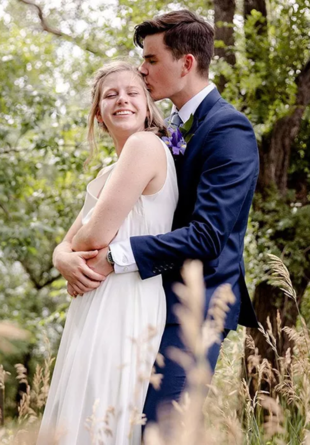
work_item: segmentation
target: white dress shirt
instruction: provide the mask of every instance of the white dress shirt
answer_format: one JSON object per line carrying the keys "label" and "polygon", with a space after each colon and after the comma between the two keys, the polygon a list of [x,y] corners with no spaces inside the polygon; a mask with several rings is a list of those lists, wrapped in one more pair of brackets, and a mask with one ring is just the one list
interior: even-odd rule
{"label": "white dress shirt", "polygon": [[[109,245],[112,255],[114,263],[115,261],[114,268],[115,273],[124,273],[131,272],[139,270],[138,269],[133,253],[131,246],[130,239],[127,240],[113,243],[113,242]],[[184,124],[196,111],[198,107],[201,103],[207,96],[215,87],[214,83],[209,82],[208,86],[203,89],[193,97],[186,103],[183,106],[179,111],[176,108],[174,104],[172,108],[171,113],[178,112],[180,118]]]}

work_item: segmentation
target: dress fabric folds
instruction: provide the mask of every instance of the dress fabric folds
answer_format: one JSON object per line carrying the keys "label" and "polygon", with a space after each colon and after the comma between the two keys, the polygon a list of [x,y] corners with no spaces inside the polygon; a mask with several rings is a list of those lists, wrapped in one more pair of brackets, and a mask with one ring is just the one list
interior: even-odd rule
{"label": "dress fabric folds", "polygon": [[[141,428],[139,424],[153,366],[159,347],[166,320],[166,304],[161,275],[142,281],[138,272],[131,272],[122,274],[112,274],[96,289],[72,300],[69,308],[37,444],[82,445],[94,444],[117,445],[141,445]],[[166,145],[162,142],[167,158],[167,173],[166,180],[161,190],[153,195],[142,195],[123,223],[114,241],[120,241],[136,235],[156,235],[170,231],[178,197],[177,181],[173,158]],[[117,163],[104,169],[100,175],[88,184],[83,212],[83,225],[89,221],[101,191]]]}

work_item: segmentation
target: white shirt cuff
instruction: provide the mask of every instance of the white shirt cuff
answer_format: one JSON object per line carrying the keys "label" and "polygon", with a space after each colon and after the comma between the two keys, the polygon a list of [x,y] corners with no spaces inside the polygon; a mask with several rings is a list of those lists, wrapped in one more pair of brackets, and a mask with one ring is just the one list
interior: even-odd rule
{"label": "white shirt cuff", "polygon": [[124,241],[116,242],[109,245],[114,263],[114,270],[116,274],[126,273],[130,272],[139,271],[131,248],[130,240],[126,240]]}

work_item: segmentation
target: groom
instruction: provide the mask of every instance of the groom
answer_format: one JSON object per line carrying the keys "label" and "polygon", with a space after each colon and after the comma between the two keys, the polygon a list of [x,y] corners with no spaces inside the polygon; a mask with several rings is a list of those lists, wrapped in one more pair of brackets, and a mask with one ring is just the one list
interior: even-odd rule
{"label": "groom", "polygon": [[[194,120],[190,132],[193,136],[188,144],[184,155],[180,154],[177,165],[179,200],[175,214],[172,232],[156,236],[138,236],[124,242],[111,244],[107,258],[117,274],[138,270],[143,280],[162,273],[167,302],[167,323],[163,336],[160,351],[165,356],[165,368],[156,371],[164,374],[161,389],[157,392],[150,386],[144,411],[149,420],[156,420],[156,407],[161,403],[177,399],[185,385],[185,374],[183,369],[167,357],[166,350],[171,346],[184,348],[179,333],[179,326],[172,308],[178,302],[171,285],[180,279],[180,269],[186,259],[198,259],[203,262],[205,287],[205,316],[207,313],[210,299],[216,288],[223,283],[230,283],[237,301],[231,306],[226,319],[224,337],[230,329],[236,329],[238,323],[256,328],[257,322],[244,280],[243,248],[248,216],[257,180],[259,165],[257,146],[253,130],[247,118],[226,102],[208,78],[210,61],[213,54],[214,36],[213,28],[200,17],[186,9],[165,14],[139,24],[135,29],[134,42],[142,48],[144,61],[139,69],[154,101],[167,98],[173,102],[172,121],[177,125],[183,125],[193,114]],[[213,371],[218,357],[220,345],[215,344],[207,355]],[[112,267],[107,264],[105,275],[111,271]]]}

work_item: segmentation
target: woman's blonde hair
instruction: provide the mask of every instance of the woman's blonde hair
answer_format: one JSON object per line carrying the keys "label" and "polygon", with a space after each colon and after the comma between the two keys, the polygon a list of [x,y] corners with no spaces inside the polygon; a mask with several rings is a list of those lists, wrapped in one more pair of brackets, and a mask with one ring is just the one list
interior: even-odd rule
{"label": "woman's blonde hair", "polygon": [[[159,110],[151,98],[145,84],[142,76],[136,68],[128,62],[124,61],[114,61],[105,65],[105,66],[98,70],[94,78],[91,94],[92,98],[92,103],[88,118],[88,132],[87,137],[90,148],[90,155],[84,164],[88,164],[92,158],[96,150],[95,129],[96,116],[100,113],[100,102],[102,95],[102,89],[104,81],[108,75],[124,71],[131,73],[139,80],[146,96],[148,115],[145,121],[145,131],[151,131],[160,136],[167,136],[167,130],[165,126],[163,118]],[[102,131],[108,132],[108,130],[104,123],[101,125]]]}

